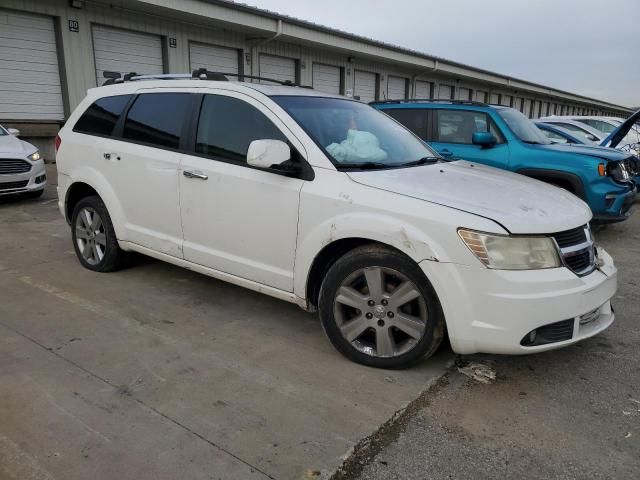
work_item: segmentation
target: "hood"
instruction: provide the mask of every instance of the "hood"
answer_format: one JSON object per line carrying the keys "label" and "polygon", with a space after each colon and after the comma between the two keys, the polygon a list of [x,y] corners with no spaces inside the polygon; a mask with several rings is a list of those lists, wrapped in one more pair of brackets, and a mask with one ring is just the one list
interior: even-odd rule
{"label": "hood", "polygon": [[633,114],[624,122],[616,129],[612,132],[602,141],[600,145],[606,147],[616,148],[633,127],[637,121],[640,121],[640,109]]}
{"label": "hood", "polygon": [[588,206],[577,197],[563,190],[521,175],[465,161],[457,161],[418,167],[374,171],[348,172],[349,177],[360,184],[464,211],[494,220],[513,234],[536,234],[560,232],[586,224],[591,218],[591,212]]}
{"label": "hood", "polygon": [[626,153],[613,149],[595,145],[557,144],[550,144],[546,145],[529,145],[537,149],[549,151],[556,153],[568,153],[577,154],[595,157],[603,160],[616,161],[622,161],[630,156]]}
{"label": "hood", "polygon": [[11,157],[17,155],[21,157],[32,153],[37,149],[32,145],[19,139],[13,135],[4,135],[0,137],[0,157]]}

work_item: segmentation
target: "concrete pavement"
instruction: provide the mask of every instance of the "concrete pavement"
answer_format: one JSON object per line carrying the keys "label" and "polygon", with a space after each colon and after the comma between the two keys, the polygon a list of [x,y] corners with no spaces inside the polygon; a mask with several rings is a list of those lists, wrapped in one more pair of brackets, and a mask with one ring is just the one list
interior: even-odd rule
{"label": "concrete pavement", "polygon": [[[40,200],[0,200],[0,472],[0,479],[100,479],[255,478],[289,479],[328,476],[342,461],[342,457],[361,439],[369,435],[440,376],[453,356],[446,352],[407,371],[384,371],[366,368],[347,361],[331,347],[314,315],[307,314],[292,305],[166,264],[140,257],[131,268],[112,274],[97,274],[81,268],[72,250],[69,228],[58,213],[52,184]],[[55,181],[55,166],[49,166],[49,179]]]}

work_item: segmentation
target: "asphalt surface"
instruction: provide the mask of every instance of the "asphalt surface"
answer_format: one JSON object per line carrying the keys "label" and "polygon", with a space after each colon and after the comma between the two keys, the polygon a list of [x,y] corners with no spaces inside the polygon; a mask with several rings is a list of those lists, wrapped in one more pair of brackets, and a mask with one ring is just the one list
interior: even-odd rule
{"label": "asphalt surface", "polygon": [[454,369],[430,391],[419,398],[395,425],[368,440],[356,455],[346,463],[344,472],[335,477],[342,479],[476,479],[640,479],[640,213],[636,213],[628,222],[596,230],[595,238],[613,257],[619,269],[619,290],[615,300],[616,323],[604,333],[571,347],[532,356],[493,356],[485,355],[461,358],[458,362],[480,361],[494,368],[497,375],[495,383],[486,385],[473,380]]}

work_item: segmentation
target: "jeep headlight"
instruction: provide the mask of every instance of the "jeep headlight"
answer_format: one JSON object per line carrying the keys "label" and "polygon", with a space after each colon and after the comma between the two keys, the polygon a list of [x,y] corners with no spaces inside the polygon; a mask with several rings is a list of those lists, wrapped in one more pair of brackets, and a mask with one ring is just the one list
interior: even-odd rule
{"label": "jeep headlight", "polygon": [[460,237],[476,257],[488,268],[508,270],[527,270],[553,268],[560,267],[561,263],[555,243],[552,238],[541,236],[510,236],[490,234],[463,229],[459,229],[458,233]]}
{"label": "jeep headlight", "polygon": [[35,152],[27,156],[29,157],[26,157],[30,160],[35,162],[36,161],[40,160],[42,158],[40,153],[39,151],[35,151]]}

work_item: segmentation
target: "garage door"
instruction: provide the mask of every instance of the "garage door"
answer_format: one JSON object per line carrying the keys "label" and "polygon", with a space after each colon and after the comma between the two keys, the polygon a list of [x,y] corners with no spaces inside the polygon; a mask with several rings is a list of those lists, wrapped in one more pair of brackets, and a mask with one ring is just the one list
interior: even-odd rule
{"label": "garage door", "polygon": [[388,79],[387,94],[387,98],[396,100],[401,99],[407,99],[407,81],[405,78],[393,76],[389,76]]}
{"label": "garage door", "polygon": [[472,94],[471,89],[467,88],[461,87],[458,90],[457,99],[460,100],[469,101],[467,100],[472,100]]}
{"label": "garage door", "polygon": [[259,75],[262,77],[275,79],[275,80],[295,82],[296,80],[296,61],[293,59],[269,55],[261,54],[259,61]]}
{"label": "garage door", "polygon": [[0,119],[9,120],[64,120],[64,115],[61,84],[56,49],[56,43],[53,19],[47,17],[11,12],[0,10]]}
{"label": "garage door", "polygon": [[454,90],[453,86],[442,84],[440,84],[438,88],[438,99],[453,99],[454,95],[453,94]]}
{"label": "garage door", "polygon": [[239,50],[231,48],[194,43],[189,44],[190,66],[190,71],[205,67],[208,71],[216,72],[239,74]]}
{"label": "garage door", "polygon": [[96,77],[98,85],[104,83],[103,71],[114,71],[123,74],[134,72],[141,74],[160,74],[164,72],[163,65],[162,44],[160,36],[128,31],[106,27],[93,25],[93,44],[96,69]]}
{"label": "garage door", "polygon": [[339,67],[316,63],[313,63],[313,88],[319,91],[332,94],[341,94],[341,90],[340,86],[341,82],[341,71]]}
{"label": "garage door", "polygon": [[371,102],[377,100],[376,89],[377,79],[377,75],[374,73],[356,70],[355,72],[354,91],[354,96],[358,96],[362,102]]}
{"label": "garage door", "polygon": [[418,99],[429,99],[432,97],[432,93],[433,83],[424,81],[416,81],[415,86],[415,93],[414,97]]}
{"label": "garage door", "polygon": [[485,91],[480,90],[476,90],[474,96],[475,101],[485,103],[487,102],[488,93]]}

